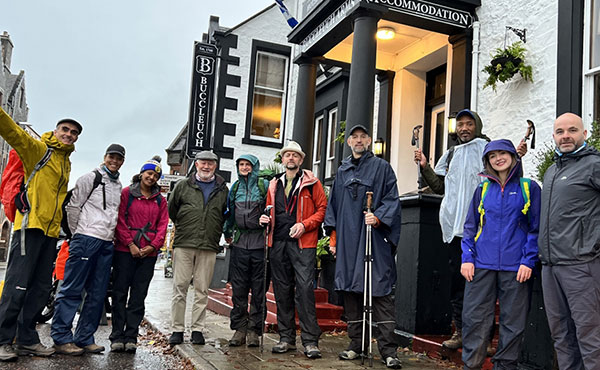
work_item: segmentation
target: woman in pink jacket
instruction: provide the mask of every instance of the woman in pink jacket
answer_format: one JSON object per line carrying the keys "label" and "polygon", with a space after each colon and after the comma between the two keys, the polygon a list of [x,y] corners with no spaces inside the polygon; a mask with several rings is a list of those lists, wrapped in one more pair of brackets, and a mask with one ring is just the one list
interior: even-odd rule
{"label": "woman in pink jacket", "polygon": [[144,303],[153,274],[158,252],[164,242],[168,221],[168,216],[166,200],[160,193],[160,187],[156,184],[162,173],[160,163],[161,157],[156,156],[151,160],[146,162],[142,167],[139,174],[134,176],[131,185],[122,190],[118,221],[115,234],[115,251],[113,259],[112,327],[111,339],[111,351],[120,351],[135,352],[139,327],[144,315]]}

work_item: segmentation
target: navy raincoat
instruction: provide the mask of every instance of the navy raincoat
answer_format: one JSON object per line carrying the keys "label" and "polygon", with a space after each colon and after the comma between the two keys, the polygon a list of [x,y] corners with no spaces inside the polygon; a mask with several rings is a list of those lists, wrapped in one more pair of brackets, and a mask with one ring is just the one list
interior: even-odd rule
{"label": "navy raincoat", "polygon": [[396,177],[389,163],[382,159],[374,156],[371,152],[367,152],[360,159],[357,166],[353,164],[350,157],[344,160],[338,170],[330,195],[324,223],[324,226],[328,232],[335,229],[337,236],[337,257],[335,277],[335,290],[362,293],[364,286],[364,263],[366,228],[364,221],[364,212],[366,208],[366,191],[373,191],[373,213],[380,221],[380,226],[372,228],[372,239],[373,269],[372,280],[373,296],[382,297],[390,294],[397,278],[395,259],[396,247],[399,241],[401,210],[398,194]]}

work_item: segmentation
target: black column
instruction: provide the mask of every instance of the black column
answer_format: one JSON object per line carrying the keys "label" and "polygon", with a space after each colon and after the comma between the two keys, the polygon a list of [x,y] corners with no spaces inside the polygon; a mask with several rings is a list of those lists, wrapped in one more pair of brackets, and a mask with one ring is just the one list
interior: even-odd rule
{"label": "black column", "polygon": [[556,112],[557,116],[566,112],[571,112],[580,115],[582,114],[582,78],[583,50],[584,0],[559,0],[558,9],[557,72],[557,99]]}
{"label": "black column", "polygon": [[[355,14],[354,23],[352,58],[350,72],[348,102],[346,130],[346,140],[352,127],[359,124],[363,125],[371,130],[373,117],[375,74],[375,68],[377,47],[376,34],[379,14],[373,12],[360,10]],[[350,154],[350,150],[348,146],[344,144],[344,157]]]}
{"label": "black column", "polygon": [[314,128],[315,93],[316,89],[316,65],[312,59],[307,57],[301,57],[295,61],[299,66],[294,118],[293,140],[299,143],[306,155],[303,166],[305,168],[312,168],[312,159]]}
{"label": "black column", "polygon": [[448,40],[451,45],[453,50],[452,59],[451,80],[450,105],[448,114],[459,111],[465,108],[470,108],[471,86],[472,52],[472,31],[468,31],[462,34],[450,36]]}

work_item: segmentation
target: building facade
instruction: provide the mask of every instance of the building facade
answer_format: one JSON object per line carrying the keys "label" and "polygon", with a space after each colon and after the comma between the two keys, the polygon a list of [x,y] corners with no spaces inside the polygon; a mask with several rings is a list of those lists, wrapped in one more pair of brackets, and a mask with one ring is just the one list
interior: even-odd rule
{"label": "building facade", "polygon": [[[26,95],[25,74],[22,69],[16,74],[11,71],[12,54],[14,46],[7,31],[4,31],[0,37],[0,106],[17,122],[27,122],[28,110]],[[0,223],[1,227],[0,236],[0,262],[6,261],[7,254],[10,236],[11,226],[2,209],[0,212]],[[3,172],[8,160],[8,155],[11,147],[0,137],[0,174]],[[35,137],[37,135],[30,125],[26,124],[25,127],[27,131]]]}

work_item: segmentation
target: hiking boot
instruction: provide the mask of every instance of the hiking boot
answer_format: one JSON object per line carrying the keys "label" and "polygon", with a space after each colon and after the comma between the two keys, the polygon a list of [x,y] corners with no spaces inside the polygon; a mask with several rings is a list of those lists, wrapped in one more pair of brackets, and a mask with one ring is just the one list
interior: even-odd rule
{"label": "hiking boot", "polygon": [[46,357],[50,356],[55,353],[54,349],[50,347],[46,347],[40,343],[38,343],[31,345],[17,345],[16,351],[19,356],[28,355],[38,356],[42,357]]}
{"label": "hiking boot", "polygon": [[94,343],[88,345],[83,347],[85,353],[90,353],[97,354],[102,352],[105,351],[105,347],[103,346],[98,345]]}
{"label": "hiking boot", "polygon": [[18,357],[17,353],[14,350],[12,345],[10,344],[2,344],[4,345],[0,345],[0,361],[16,361]]}
{"label": "hiking boot", "polygon": [[229,346],[234,347],[241,346],[241,345],[246,343],[246,331],[238,330],[237,329],[233,336],[229,341]]}
{"label": "hiking boot", "polygon": [[281,341],[272,347],[272,353],[284,353],[291,350],[296,350],[296,345]]}
{"label": "hiking boot", "polygon": [[54,347],[56,353],[61,354],[74,356],[78,356],[83,354],[84,353],[84,349],[79,347],[73,343],[72,342],[70,343],[66,343],[61,345],[55,344]]}
{"label": "hiking boot", "polygon": [[353,360],[359,358],[360,358],[361,355],[358,353],[350,349],[348,350],[346,350],[339,353],[338,357],[342,360]]}
{"label": "hiking boot", "polygon": [[402,365],[400,361],[397,357],[390,357],[392,356],[388,357],[383,361],[385,364],[387,368],[395,369],[399,369],[402,368]]}
{"label": "hiking boot", "polygon": [[459,331],[455,331],[450,339],[447,340],[442,343],[442,346],[449,349],[456,350],[460,348],[462,348],[462,333]]}
{"label": "hiking boot", "polygon": [[136,343],[130,342],[129,342],[125,344],[125,352],[133,353],[136,352],[137,348],[137,347]]}
{"label": "hiking boot", "polygon": [[121,342],[113,342],[112,344],[111,342],[111,347],[110,347],[112,352],[123,352],[125,349],[125,344]]}
{"label": "hiking boot", "polygon": [[[191,336],[191,340],[192,344],[200,345],[204,345],[205,343],[205,339],[202,332],[197,331],[193,331]],[[245,340],[245,335],[244,338]]]}
{"label": "hiking boot", "polygon": [[257,333],[252,330],[249,333],[248,331],[247,340],[247,346],[250,347],[258,347],[259,345],[259,337],[258,333]]}
{"label": "hiking boot", "polygon": [[168,341],[170,345],[177,345],[183,343],[183,332],[173,332]]}
{"label": "hiking boot", "polygon": [[304,352],[307,358],[312,359],[321,358],[321,352],[316,345],[307,345],[305,346],[305,350]]}

